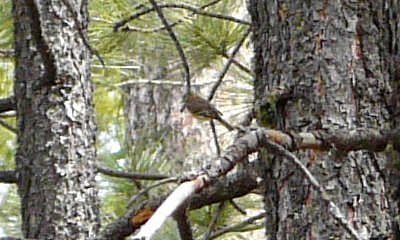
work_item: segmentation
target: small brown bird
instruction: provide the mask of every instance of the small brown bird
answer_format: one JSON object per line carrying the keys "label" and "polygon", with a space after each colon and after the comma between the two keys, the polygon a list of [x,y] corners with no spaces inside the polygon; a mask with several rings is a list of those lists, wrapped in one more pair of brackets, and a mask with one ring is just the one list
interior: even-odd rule
{"label": "small brown bird", "polygon": [[219,111],[209,102],[207,100],[196,94],[191,92],[189,92],[184,95],[183,100],[184,105],[181,109],[181,111],[183,111],[185,107],[186,107],[191,114],[196,118],[200,120],[216,120],[220,122],[222,124],[230,131],[234,129],[229,123],[222,119],[222,113]]}

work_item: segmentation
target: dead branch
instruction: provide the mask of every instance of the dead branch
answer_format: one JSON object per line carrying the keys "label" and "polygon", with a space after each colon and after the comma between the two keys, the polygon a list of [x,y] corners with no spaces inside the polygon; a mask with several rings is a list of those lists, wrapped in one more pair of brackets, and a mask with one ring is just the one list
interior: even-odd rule
{"label": "dead branch", "polygon": [[[97,166],[97,170],[98,172],[112,177],[129,179],[130,180],[150,180],[150,181],[166,179],[169,181],[167,182],[173,181],[177,181],[175,180],[170,180],[172,179],[170,176],[163,174],[138,173],[134,173],[115,170],[109,169],[103,167]],[[3,183],[16,183],[17,181],[16,172],[14,171],[0,171],[0,182]]]}
{"label": "dead branch", "polygon": [[0,171],[0,183],[17,183],[17,176],[16,172],[11,170],[12,171]]}
{"label": "dead branch", "polygon": [[171,176],[163,174],[140,173],[125,172],[123,171],[114,170],[106,168],[99,166],[97,166],[97,171],[102,174],[114,177],[120,178],[124,178],[132,180],[160,180],[168,178],[172,177]]}
{"label": "dead branch", "polygon": [[241,222],[225,228],[219,230],[213,233],[210,237],[210,239],[213,239],[218,237],[222,235],[240,228],[245,227],[245,226],[265,217],[267,213],[263,212],[261,213],[256,215],[245,220]]}
{"label": "dead branch", "polygon": [[9,111],[16,110],[16,104],[14,96],[11,96],[6,98],[0,99],[0,113],[6,112]]}
{"label": "dead branch", "polygon": [[[256,179],[256,174],[249,171],[241,171],[228,176],[220,181],[216,181],[199,193],[195,194],[188,203],[190,210],[197,209],[211,204],[220,202],[243,196],[249,193],[258,187],[258,183]],[[99,239],[121,239],[130,235],[134,232],[152,216],[148,214],[142,214],[145,212],[149,212],[148,209],[155,210],[161,205],[165,198],[166,197],[159,197],[161,198],[151,199],[137,208],[130,209],[126,214],[104,228],[99,237]],[[133,224],[133,219],[135,220],[135,224]]]}
{"label": "dead branch", "polygon": [[[226,151],[209,170],[201,171],[197,175],[188,176],[187,179],[194,179],[177,188],[159,208],[136,236],[139,238],[150,239],[153,234],[157,231],[168,217],[179,207],[181,203],[190,199],[195,192],[200,190],[211,182],[219,177],[227,174],[236,164],[244,159],[250,154],[262,148],[266,148],[273,154],[282,155],[294,163],[302,171],[313,186],[317,188],[320,193],[322,199],[328,204],[330,213],[355,239],[360,239],[358,234],[352,226],[348,224],[343,213],[329,197],[323,187],[294,154],[288,151],[308,148],[326,150],[334,148],[343,151],[349,151],[365,149],[380,151],[384,150],[386,145],[393,141],[395,137],[399,135],[399,130],[395,131],[379,131],[372,129],[359,129],[350,131],[346,131],[342,129],[333,131],[324,130],[320,130],[308,133],[288,134],[275,130],[258,128],[247,133],[242,137],[237,139],[234,144],[228,147]],[[175,202],[175,209],[171,209],[171,202]],[[165,211],[166,207],[169,211]]]}
{"label": "dead branch", "polygon": [[179,235],[181,240],[193,240],[193,233],[191,227],[191,225],[189,219],[187,215],[187,208],[188,207],[184,206],[179,209],[179,210],[175,212],[174,217],[174,218],[177,223]]}

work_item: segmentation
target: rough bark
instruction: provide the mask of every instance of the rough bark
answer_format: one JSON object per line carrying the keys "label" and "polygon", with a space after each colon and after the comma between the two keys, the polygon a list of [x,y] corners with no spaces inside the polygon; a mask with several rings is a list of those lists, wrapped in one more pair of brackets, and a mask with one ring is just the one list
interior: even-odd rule
{"label": "rough bark", "polygon": [[63,0],[59,1],[43,0],[14,0],[13,5],[16,63],[14,92],[17,106],[18,144],[16,155],[16,169],[18,177],[18,190],[21,201],[22,229],[24,238],[37,239],[87,239],[95,237],[99,227],[97,190],[95,184],[95,128],[92,101],[92,86],[89,66],[90,54],[83,38],[87,33],[88,19],[87,0]]}
{"label": "rough bark", "polygon": [[[248,6],[252,19],[254,33],[255,99],[259,100],[257,115],[260,124],[298,132],[320,129],[353,129],[363,127],[380,129],[394,127],[398,124],[399,108],[398,92],[399,80],[396,57],[399,53],[398,44],[400,34],[398,30],[399,14],[399,2],[390,0],[382,1],[266,1],[250,0]],[[392,161],[383,153],[376,153],[369,151],[356,151],[345,153],[335,150],[326,153],[308,149],[297,153],[312,172],[318,177],[362,238],[394,238],[398,228],[395,218],[398,212],[398,200],[394,194],[397,190],[399,173],[394,170]],[[265,205],[267,216],[266,233],[269,239],[312,239],[345,238],[350,237],[332,219],[315,190],[310,185],[292,165],[280,160],[271,162],[264,177],[269,177],[265,195]],[[290,96],[279,95],[272,98],[270,96],[281,89],[289,89]],[[260,100],[270,99],[269,103]]]}

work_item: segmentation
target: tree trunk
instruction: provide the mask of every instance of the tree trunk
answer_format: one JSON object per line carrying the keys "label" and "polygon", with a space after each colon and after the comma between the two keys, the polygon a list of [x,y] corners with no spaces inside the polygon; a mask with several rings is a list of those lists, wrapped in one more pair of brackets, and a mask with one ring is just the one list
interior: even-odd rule
{"label": "tree trunk", "polygon": [[[395,62],[399,52],[400,33],[398,27],[400,7],[398,1],[391,0],[377,1],[299,1],[288,1],[250,0],[248,6],[252,19],[254,32],[255,96],[257,100],[257,117],[260,125],[268,125],[286,131],[308,131],[319,129],[391,128],[398,124],[399,110],[398,105],[399,68]],[[393,194],[397,191],[399,175],[394,168],[393,163],[384,153],[376,153],[369,151],[360,151],[345,153],[334,150],[327,152],[309,150],[296,153],[325,187],[333,200],[340,207],[348,221],[358,232],[363,239],[394,239],[398,231],[397,217],[398,211],[398,198]],[[345,239],[350,237],[348,233],[336,223],[327,210],[328,206],[323,203],[318,193],[295,167],[283,159],[277,158],[269,164],[266,182],[265,205],[266,211],[269,215],[266,220],[266,233],[269,239]]]}
{"label": "tree trunk", "polygon": [[[186,111],[180,113],[185,86],[179,82],[175,83],[173,81],[163,82],[158,81],[150,82],[142,82],[138,81],[123,86],[124,96],[124,114],[126,121],[126,138],[125,143],[129,153],[133,155],[139,154],[152,148],[162,157],[175,167],[171,170],[177,173],[203,165],[204,154],[212,154],[212,148],[204,143],[207,139],[209,143],[211,131],[207,127],[196,124],[192,116]],[[199,86],[193,86],[194,90],[199,92]],[[190,149],[190,160],[186,159]]]}
{"label": "tree trunk", "polygon": [[95,177],[95,129],[92,99],[92,86],[89,67],[90,57],[86,40],[88,21],[87,0],[14,0],[13,12],[14,16],[16,64],[16,78],[14,90],[17,101],[18,130],[16,159],[18,178],[18,190],[21,200],[22,230],[24,238],[37,239],[87,239],[95,237],[99,227],[99,210]]}
{"label": "tree trunk", "polygon": [[[181,85],[149,83],[141,83],[132,83],[123,87],[126,94],[124,96],[124,113],[126,121],[126,140],[125,140],[128,151],[132,156],[141,155],[143,151],[156,151],[159,157],[168,159],[168,163],[172,161],[176,164],[182,165],[182,161],[178,162],[177,159],[181,159],[185,155],[184,140],[184,136],[181,130],[183,127],[183,123],[181,115],[179,111],[180,99],[183,94],[184,87]],[[182,168],[175,166],[178,171]],[[138,159],[140,162],[144,159]]]}

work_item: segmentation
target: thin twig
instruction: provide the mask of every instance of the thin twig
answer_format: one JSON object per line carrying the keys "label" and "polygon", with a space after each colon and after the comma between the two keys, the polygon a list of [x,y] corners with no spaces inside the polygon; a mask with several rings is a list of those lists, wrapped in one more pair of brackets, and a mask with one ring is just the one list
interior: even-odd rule
{"label": "thin twig", "polygon": [[[128,25],[120,29],[123,31],[129,31],[145,33],[152,33],[161,31],[166,29],[166,27],[164,26],[157,27],[149,29],[145,29],[134,27]],[[169,24],[169,25],[171,28],[183,22],[183,19],[188,19],[194,15],[196,14],[192,12],[192,13],[174,22]],[[222,0],[215,0],[198,8],[199,9],[204,9],[217,3],[221,1]]]}
{"label": "thin twig", "polygon": [[214,239],[226,233],[237,230],[238,229],[246,226],[247,225],[252,223],[257,220],[264,218],[266,215],[266,213],[264,212],[249,218],[241,222],[231,226],[224,228],[213,233],[210,237],[210,239]]}
{"label": "thin twig", "polygon": [[181,240],[193,240],[193,232],[192,230],[190,221],[187,214],[187,203],[183,205],[173,214],[175,220],[177,223],[178,230],[179,234]]}
{"label": "thin twig", "polygon": [[157,4],[155,0],[149,0],[153,7],[156,11],[160,19],[166,28],[166,29],[174,43],[177,50],[181,59],[184,70],[185,77],[185,81],[187,85],[187,92],[190,92],[190,71],[186,56],[182,47],[174,32],[170,26],[163,13],[161,9]]}
{"label": "thin twig", "polygon": [[[244,65],[235,59],[232,60],[234,65],[236,65],[239,69],[252,76],[254,75],[253,71],[249,68]],[[229,55],[225,52],[224,52],[220,55],[227,59],[229,59]]]}
{"label": "thin twig", "polygon": [[[192,12],[196,14],[226,20],[235,22],[241,24],[247,25],[251,26],[251,23],[246,21],[229,16],[207,12],[195,7],[185,4],[159,4],[161,5],[156,5],[160,8],[175,8],[184,9]],[[130,16],[128,18],[118,22],[114,24],[114,31],[116,31],[125,25],[129,22],[142,16],[156,10],[153,5],[153,8],[149,8],[141,11]],[[169,27],[173,24],[167,24],[169,25],[164,25],[167,30],[167,26]]]}
{"label": "thin twig", "polygon": [[131,198],[128,202],[127,207],[128,208],[130,208],[133,203],[142,196],[148,192],[152,189],[165,184],[173,182],[177,182],[179,178],[173,177],[165,179],[164,179],[160,181],[155,184],[149,186],[143,189],[133,196]]}
{"label": "thin twig", "polygon": [[235,210],[236,210],[243,215],[246,215],[247,214],[245,210],[244,210],[232,199],[230,200],[229,201],[229,202]]}
{"label": "thin twig", "polygon": [[10,49],[0,49],[0,58],[11,58],[15,57],[15,53],[14,50]]}
{"label": "thin twig", "polygon": [[133,180],[159,180],[169,178],[171,178],[171,176],[163,174],[140,173],[134,173],[121,171],[109,169],[103,167],[97,166],[97,171],[102,174],[110,176],[119,178],[123,178]]}
{"label": "thin twig", "polygon": [[14,170],[2,170],[4,171],[0,171],[0,183],[8,183],[12,184],[17,183],[18,180],[16,171]]}
{"label": "thin twig", "polygon": [[204,236],[204,240],[209,240],[212,233],[215,228],[216,225],[218,220],[222,213],[224,208],[225,208],[226,204],[226,202],[224,201],[219,204],[218,208],[213,217],[213,218],[210,223],[207,231]]}
{"label": "thin twig", "polygon": [[204,187],[206,180],[207,176],[199,176],[194,180],[185,182],[180,185],[171,193],[157,210],[147,222],[143,225],[138,233],[134,237],[134,239],[150,239],[161,227],[170,216],[186,202],[191,197],[197,192]]}
{"label": "thin twig", "polygon": [[250,33],[251,32],[251,28],[248,28],[247,30],[240,41],[239,42],[234,49],[232,53],[220,74],[217,81],[210,92],[210,93],[207,99],[209,101],[211,101],[216,91],[222,82],[223,79],[230,67],[230,66],[232,63],[235,56]]}
{"label": "thin twig", "polygon": [[219,146],[218,138],[214,122],[213,120],[210,120],[210,125],[213,136],[214,141],[216,149],[216,151],[218,158],[221,154],[220,145]]}
{"label": "thin twig", "polygon": [[330,213],[348,232],[351,235],[356,239],[361,239],[357,232],[350,224],[346,219],[345,216],[337,205],[332,201],[322,185],[318,181],[317,179],[307,168],[294,154],[282,146],[270,140],[266,140],[266,144],[270,146],[269,147],[274,149],[278,153],[282,155],[299,167],[299,168],[310,182],[312,186],[314,186],[320,193],[321,199],[329,205],[328,209]]}
{"label": "thin twig", "polygon": [[13,110],[16,110],[16,100],[14,96],[10,96],[10,97],[0,99],[0,111],[1,113]]}
{"label": "thin twig", "polygon": [[5,121],[1,119],[0,120],[0,125],[12,132],[16,134],[17,133],[17,129],[13,126]]}

